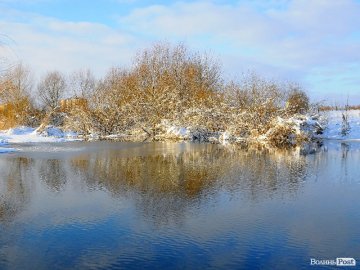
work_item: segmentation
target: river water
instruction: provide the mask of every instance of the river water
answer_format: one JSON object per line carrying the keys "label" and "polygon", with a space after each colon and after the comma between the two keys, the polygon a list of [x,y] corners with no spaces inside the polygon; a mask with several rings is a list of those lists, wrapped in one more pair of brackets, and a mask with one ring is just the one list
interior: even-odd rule
{"label": "river water", "polygon": [[360,143],[327,143],[321,148],[306,155],[302,150],[264,151],[209,144],[181,143],[127,143],[105,142],[74,142],[70,143],[16,145],[19,151],[0,155],[0,269],[310,269],[318,269],[310,264],[310,259],[334,259],[339,256],[360,259]]}

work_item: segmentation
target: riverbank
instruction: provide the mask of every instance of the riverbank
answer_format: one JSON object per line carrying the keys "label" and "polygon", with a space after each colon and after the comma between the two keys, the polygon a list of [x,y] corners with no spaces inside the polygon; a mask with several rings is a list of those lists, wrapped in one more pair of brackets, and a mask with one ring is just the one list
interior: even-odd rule
{"label": "riverbank", "polygon": [[17,150],[13,146],[17,144],[30,143],[43,143],[64,142],[68,142],[76,140],[81,140],[77,134],[73,132],[65,132],[58,128],[50,126],[45,128],[40,131],[40,128],[27,127],[22,126],[2,131],[0,131],[0,153],[4,153],[13,152]]}
{"label": "riverbank", "polygon": [[76,140],[104,140],[127,141],[144,141],[148,140],[167,141],[194,141],[227,144],[234,143],[254,142],[265,145],[270,144],[276,147],[283,145],[296,145],[304,141],[319,140],[323,139],[330,140],[347,140],[360,141],[360,110],[353,110],[349,111],[331,111],[323,113],[319,115],[296,115],[290,118],[285,119],[278,117],[271,128],[264,134],[253,134],[247,137],[236,136],[229,130],[221,132],[209,132],[191,127],[183,127],[170,124],[164,120],[159,128],[159,132],[154,138],[150,138],[146,132],[140,130],[133,133],[125,134],[113,134],[106,136],[100,136],[97,134],[82,135],[69,131],[65,131],[61,128],[52,126],[41,127],[37,128],[25,127],[19,127],[3,131],[0,131],[0,153],[15,151],[16,150],[10,145],[26,143],[68,142]]}

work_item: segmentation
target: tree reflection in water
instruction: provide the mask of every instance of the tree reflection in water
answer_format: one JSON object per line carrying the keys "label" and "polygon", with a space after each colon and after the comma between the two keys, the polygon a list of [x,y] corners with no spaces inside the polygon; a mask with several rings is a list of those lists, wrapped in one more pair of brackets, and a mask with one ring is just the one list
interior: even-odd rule
{"label": "tree reflection in water", "polygon": [[0,222],[12,220],[11,219],[15,216],[24,209],[24,208],[29,201],[31,196],[32,182],[28,178],[28,171],[34,163],[34,160],[28,158],[20,157],[15,159],[7,159],[0,163]]}
{"label": "tree reflection in water", "polygon": [[257,151],[250,149],[243,149],[233,146],[226,147],[212,144],[145,143],[134,149],[97,151],[82,154],[68,158],[36,159],[20,157],[3,159],[0,167],[2,178],[1,184],[0,215],[1,221],[14,216],[25,207],[34,192],[33,188],[34,182],[39,182],[47,187],[50,192],[63,192],[67,186],[77,179],[85,186],[87,191],[96,190],[105,190],[114,197],[124,197],[131,198],[142,214],[155,219],[156,223],[165,223],[174,218],[179,219],[189,209],[214,197],[220,191],[225,191],[231,193],[240,191],[248,200],[258,200],[271,196],[276,192],[281,192],[288,196],[295,194],[302,184],[307,174],[308,167],[305,156],[293,151]]}
{"label": "tree reflection in water", "polygon": [[295,194],[307,176],[307,166],[305,157],[294,151],[256,151],[249,149],[238,149],[234,147],[224,147],[209,144],[192,150],[191,148],[176,152],[172,147],[165,152],[147,151],[143,154],[130,152],[120,153],[115,151],[106,153],[93,154],[90,158],[86,156],[72,159],[71,163],[72,169],[84,179],[90,189],[98,188],[107,190],[113,196],[129,196],[136,201],[136,205],[143,214],[156,220],[156,223],[167,222],[172,218],[180,218],[186,210],[205,201],[207,197],[213,197],[221,190],[229,192],[236,192],[240,191],[249,199],[254,200],[266,198],[276,192],[282,192],[288,196]]}
{"label": "tree reflection in water", "polygon": [[62,160],[52,159],[47,159],[49,160],[45,160],[39,164],[38,168],[39,172],[39,177],[46,185],[51,191],[56,192],[60,192],[63,188],[64,190],[67,180],[66,169]]}

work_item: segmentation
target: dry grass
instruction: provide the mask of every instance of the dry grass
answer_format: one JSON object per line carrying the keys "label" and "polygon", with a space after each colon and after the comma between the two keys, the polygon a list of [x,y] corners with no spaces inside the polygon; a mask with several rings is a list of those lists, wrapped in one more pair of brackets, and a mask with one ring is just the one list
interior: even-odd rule
{"label": "dry grass", "polygon": [[322,105],[318,107],[319,109],[319,111],[329,111],[336,110],[334,111],[345,110],[360,110],[360,105],[355,105],[339,106]]}

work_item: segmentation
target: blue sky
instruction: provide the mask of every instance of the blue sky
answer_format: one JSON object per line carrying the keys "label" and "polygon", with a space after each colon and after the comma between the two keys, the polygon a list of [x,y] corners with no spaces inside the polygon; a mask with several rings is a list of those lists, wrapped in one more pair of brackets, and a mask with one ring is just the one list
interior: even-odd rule
{"label": "blue sky", "polygon": [[325,100],[332,104],[345,102],[348,96],[351,103],[360,103],[360,0],[271,0],[267,1],[253,0],[231,1],[164,1],[112,0],[97,1],[53,0],[0,0],[0,32],[7,46],[1,48],[0,57],[9,63],[21,60],[32,68],[37,76],[54,69],[68,73],[81,68],[90,68],[101,77],[111,66],[130,66],[132,58],[137,51],[157,41],[185,42],[191,49],[212,52],[222,63],[226,78],[233,78],[244,72],[253,71],[270,78],[298,82],[308,91],[315,101]]}

